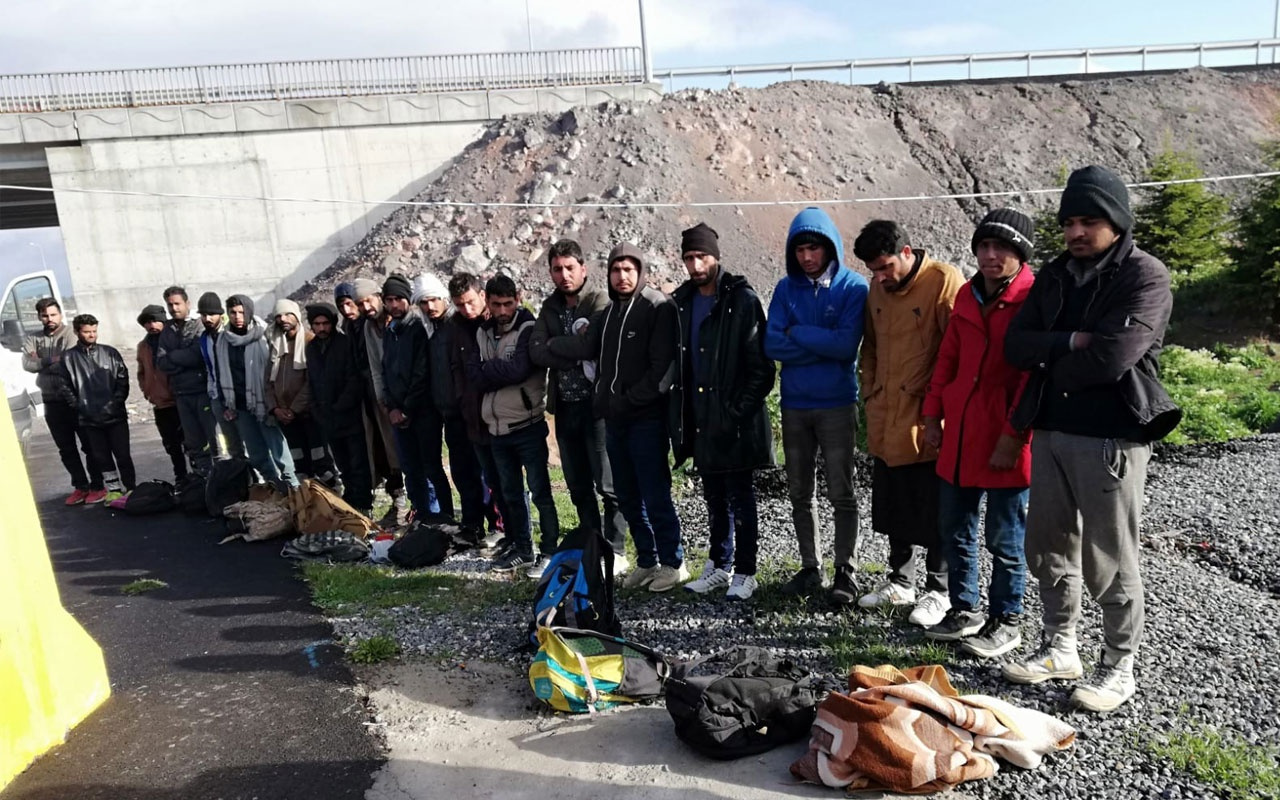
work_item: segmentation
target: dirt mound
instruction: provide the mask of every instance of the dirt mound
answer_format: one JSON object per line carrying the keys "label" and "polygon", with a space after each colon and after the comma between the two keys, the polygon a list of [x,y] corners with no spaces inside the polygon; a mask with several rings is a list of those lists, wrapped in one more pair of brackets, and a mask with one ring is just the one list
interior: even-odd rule
{"label": "dirt mound", "polygon": [[[532,115],[498,121],[415,201],[677,204],[673,207],[589,208],[400,208],[328,269],[293,295],[300,300],[327,293],[340,281],[363,276],[379,278],[392,271],[509,271],[537,297],[548,288],[543,258],[547,245],[564,235],[578,239],[589,255],[600,258],[620,239],[635,241],[647,252],[658,285],[684,279],[678,251],[680,230],[702,219],[718,230],[726,268],[747,275],[766,297],[780,275],[785,230],[800,205],[748,205],[752,201],[848,200],[1046,188],[1055,184],[1061,168],[1093,163],[1108,165],[1130,180],[1140,179],[1153,157],[1168,145],[1195,153],[1209,176],[1255,171],[1262,166],[1259,141],[1277,136],[1280,71],[1219,72],[1199,69],[1179,73],[1079,80],[863,87],[811,81],[782,83],[763,89],[678,91],[651,105],[607,104],[556,115]],[[915,244],[962,266],[973,261],[967,249],[974,222],[990,207],[1007,204],[1032,212],[1057,201],[1051,194],[975,200],[903,200],[826,206],[841,228],[850,259],[853,239],[861,225],[873,217],[895,217],[907,227]],[[679,203],[710,202],[741,203],[707,208],[679,207]],[[1223,184],[1235,192],[1246,184]]]}

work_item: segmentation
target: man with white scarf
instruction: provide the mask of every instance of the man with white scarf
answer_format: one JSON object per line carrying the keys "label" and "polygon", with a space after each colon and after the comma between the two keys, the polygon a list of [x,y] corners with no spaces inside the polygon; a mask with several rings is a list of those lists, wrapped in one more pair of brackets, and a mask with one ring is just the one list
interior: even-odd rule
{"label": "man with white scarf", "polygon": [[225,419],[235,422],[252,465],[264,478],[282,488],[300,486],[286,439],[268,405],[267,383],[270,366],[270,350],[266,337],[267,325],[254,315],[254,304],[246,295],[235,294],[226,299],[228,322],[226,330],[218,337],[215,347],[219,389],[223,400]]}
{"label": "man with white scarf", "polygon": [[276,302],[267,334],[271,357],[267,393],[267,406],[284,434],[298,474],[314,477],[331,488],[340,489],[332,457],[325,445],[323,433],[311,413],[311,393],[306,370],[306,345],[313,335],[303,327],[301,309],[295,301],[282,299]]}

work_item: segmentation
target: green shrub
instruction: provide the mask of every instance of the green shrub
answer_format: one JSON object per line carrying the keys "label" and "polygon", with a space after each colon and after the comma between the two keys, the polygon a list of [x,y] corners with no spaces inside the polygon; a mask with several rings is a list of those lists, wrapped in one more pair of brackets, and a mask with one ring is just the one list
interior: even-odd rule
{"label": "green shrub", "polygon": [[[1171,271],[1175,283],[1195,272],[1220,270],[1230,263],[1228,237],[1231,227],[1228,201],[1201,183],[1176,183],[1139,190],[1145,201],[1136,208],[1134,237],[1141,247],[1162,260]],[[1201,179],[1204,173],[1190,154],[1165,149],[1155,159],[1145,178],[1148,182]]]}
{"label": "green shrub", "polygon": [[1248,744],[1235,735],[1227,736],[1208,726],[1197,726],[1192,730],[1175,733],[1164,740],[1157,740],[1148,747],[1154,754],[1168,760],[1178,768],[1219,791],[1229,800],[1263,800],[1280,797],[1280,750],[1273,746],[1256,746]]}
{"label": "green shrub", "polygon": [[1174,444],[1220,441],[1246,436],[1265,430],[1280,417],[1280,363],[1263,345],[1251,345],[1244,348],[1217,347],[1213,350],[1190,350],[1177,346],[1165,348],[1162,358],[1162,379],[1171,396],[1184,412],[1181,424],[1167,439]]}
{"label": "green shrub", "polygon": [[[1250,195],[1237,216],[1237,240],[1232,255],[1241,281],[1257,286],[1272,306],[1271,316],[1273,324],[1280,325],[1280,176],[1256,180]],[[1263,146],[1265,163],[1270,170],[1280,170],[1280,142],[1270,142]]]}
{"label": "green shrub", "polygon": [[376,635],[356,642],[350,652],[350,658],[354,663],[370,664],[377,663],[391,659],[400,654],[400,648],[398,644],[393,638],[383,635]]}

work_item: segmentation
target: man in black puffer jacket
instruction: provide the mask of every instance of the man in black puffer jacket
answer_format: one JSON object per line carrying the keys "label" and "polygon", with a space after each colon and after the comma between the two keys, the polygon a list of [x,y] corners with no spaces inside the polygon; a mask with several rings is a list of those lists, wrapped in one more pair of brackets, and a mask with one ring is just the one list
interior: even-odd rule
{"label": "man in black puffer jacket", "polygon": [[200,342],[205,327],[199,319],[191,316],[187,293],[183,287],[173,286],[165,290],[164,298],[171,316],[160,333],[156,351],[156,366],[168,375],[170,388],[174,395],[184,439],[184,447],[193,470],[200,475],[208,475],[218,444],[217,427],[208,390],[206,365]]}
{"label": "man in black puffer jacket", "polygon": [[78,344],[64,352],[59,363],[63,379],[59,385],[62,401],[77,409],[79,428],[89,449],[89,457],[102,475],[106,502],[110,503],[134,488],[136,481],[134,465],[131,459],[126,402],[129,392],[129,374],[124,360],[115,348],[97,343],[98,320],[93,315],[81,314],[72,321]]}
{"label": "man in black puffer jacket", "polygon": [[763,337],[766,320],[760,300],[745,278],[724,272],[719,262],[718,234],[703,223],[682,233],[682,255],[689,278],[671,296],[679,309],[680,343],[676,381],[670,396],[670,429],[676,464],[692,457],[701,477],[710,524],[710,553],[700,578],[684,585],[686,589],[700,594],[724,590],[728,599],[748,600],[756,588],[758,525],[757,502],[753,485],[754,469],[773,463],[771,428],[764,402],[775,381],[775,364],[764,354]]}
{"label": "man in black puffer jacket", "polygon": [[626,588],[648,586],[652,592],[665,592],[689,579],[684,565],[680,523],[672,501],[667,422],[668,396],[676,377],[679,328],[676,305],[658,290],[646,286],[642,253],[634,244],[624,243],[612,249],[608,259],[610,305],[594,316],[582,337],[557,337],[549,343],[552,354],[566,359],[598,361],[593,407],[595,414],[606,421],[606,449],[613,471],[618,505],[628,523],[636,546],[638,567],[623,581]]}

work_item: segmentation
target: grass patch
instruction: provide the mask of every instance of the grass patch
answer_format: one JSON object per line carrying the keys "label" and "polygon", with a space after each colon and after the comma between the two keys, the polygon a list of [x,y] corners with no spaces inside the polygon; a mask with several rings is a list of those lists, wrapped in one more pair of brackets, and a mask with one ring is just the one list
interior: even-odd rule
{"label": "grass patch", "polygon": [[1224,441],[1264,431],[1280,417],[1280,362],[1268,346],[1254,344],[1239,348],[1218,345],[1211,350],[1191,350],[1176,346],[1168,347],[1162,355],[1162,380],[1174,401],[1183,409],[1184,414],[1181,424],[1167,439],[1172,444]]}
{"label": "grass patch", "polygon": [[397,642],[389,636],[379,635],[357,641],[351,649],[349,658],[354,662],[364,664],[372,664],[382,662],[395,657],[400,653],[400,648]]}
{"label": "grass patch", "polygon": [[1209,726],[1199,726],[1192,730],[1177,733],[1148,745],[1154,755],[1168,760],[1180,770],[1209,785],[1231,800],[1273,800],[1280,797],[1280,747],[1252,745],[1235,736],[1225,736]]}
{"label": "grass patch", "polygon": [[327,612],[347,612],[412,606],[426,613],[460,612],[475,613],[510,602],[532,603],[535,582],[524,580],[510,582],[485,579],[469,579],[458,575],[421,570],[410,572],[399,571],[389,567],[370,565],[336,565],[308,563],[302,567],[303,576],[310,587],[315,604]]}
{"label": "grass patch", "polygon": [[837,673],[847,673],[854,665],[875,666],[890,664],[900,669],[927,664],[947,664],[954,656],[945,645],[927,640],[913,641],[895,641],[888,638],[890,631],[883,626],[858,624],[851,621],[828,634],[823,644],[823,648],[830,659]]}
{"label": "grass patch", "polygon": [[155,579],[148,578],[137,580],[122,586],[120,590],[122,594],[134,596],[168,587],[168,583]]}

